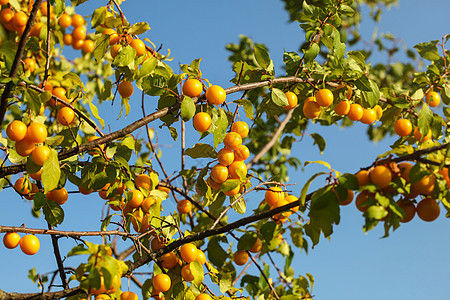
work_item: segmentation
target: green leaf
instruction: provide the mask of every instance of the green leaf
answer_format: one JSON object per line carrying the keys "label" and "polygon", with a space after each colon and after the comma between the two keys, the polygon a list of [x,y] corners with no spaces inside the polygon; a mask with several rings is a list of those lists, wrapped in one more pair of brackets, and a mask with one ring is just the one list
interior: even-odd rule
{"label": "green leaf", "polygon": [[87,255],[91,254],[88,249],[84,247],[84,244],[79,244],[81,245],[76,246],[70,250],[68,254],[67,253],[67,257],[69,257],[77,255]]}
{"label": "green leaf", "polygon": [[293,243],[296,247],[301,248],[303,248],[304,241],[303,234],[303,229],[299,227],[289,227],[290,231],[291,231],[290,235]]}
{"label": "green leaf", "polygon": [[246,211],[246,203],[244,199],[242,198],[231,206],[238,214],[244,214]]}
{"label": "green leaf", "polygon": [[203,267],[198,261],[194,261],[189,264],[189,267],[191,272],[194,277],[194,281],[195,285],[200,286],[200,285],[204,279],[204,276]]}
{"label": "green leaf", "polygon": [[310,48],[308,48],[305,52],[305,54],[304,59],[306,63],[314,61],[315,57],[316,58],[320,51],[320,48],[318,44],[317,43],[313,43]]}
{"label": "green leaf", "polygon": [[353,8],[351,6],[347,5],[341,5],[339,8],[339,12],[348,16],[353,16],[355,12]]}
{"label": "green leaf", "polygon": [[76,73],[71,72],[64,75],[63,78],[66,81],[68,81],[72,83],[72,85],[81,87],[81,89],[85,91],[86,89],[84,84],[80,78]]}
{"label": "green leaf", "polygon": [[357,88],[363,91],[370,92],[372,91],[371,85],[369,79],[364,75],[363,75],[355,81],[355,84]]}
{"label": "green leaf", "polygon": [[347,56],[351,58],[359,65],[365,68],[366,63],[365,62],[365,56],[359,51],[349,51],[348,53],[347,51]]}
{"label": "green leaf", "polygon": [[228,243],[226,237],[222,236],[213,236],[209,242],[207,247],[208,251],[207,252],[209,261],[219,268],[223,266],[226,260],[228,255],[226,251],[224,250],[220,244],[220,242]]}
{"label": "green leaf", "polygon": [[[151,74],[149,75],[144,78],[142,83],[142,87],[144,90],[148,95],[157,96],[163,95],[165,93],[165,89],[167,86],[167,80],[164,76],[156,74]],[[167,100],[172,102],[172,97],[168,97]],[[162,97],[161,98],[160,100],[167,99]],[[160,109],[164,107],[158,107]],[[166,107],[168,106],[163,106]]]}
{"label": "green leaf", "polygon": [[304,206],[305,205],[307,193],[310,185],[314,179],[321,175],[326,175],[330,173],[324,172],[320,172],[315,174],[310,178],[308,180],[303,187],[301,191],[301,194],[299,200],[300,204]]}
{"label": "green leaf", "polygon": [[178,135],[177,131],[175,127],[169,127],[169,129],[171,136],[174,141],[176,141],[178,137]]}
{"label": "green leaf", "polygon": [[91,20],[91,28],[95,28],[100,25],[103,24],[104,24],[106,18],[107,8],[104,6],[97,8],[92,15]]}
{"label": "green leaf", "polygon": [[110,224],[111,220],[111,219],[113,215],[108,215],[102,222],[100,230],[102,231],[106,231],[108,225]]}
{"label": "green leaf", "polygon": [[156,58],[152,56],[151,56],[146,60],[145,60],[140,68],[138,78],[140,79],[150,74],[155,70],[157,63],[158,62]]}
{"label": "green leaf", "polygon": [[65,0],[55,0],[55,4],[54,9],[55,14],[59,17],[60,16],[64,13],[65,7]]}
{"label": "green leaf", "polygon": [[109,35],[102,35],[102,36],[97,39],[96,38],[95,45],[94,56],[97,61],[101,61],[105,55],[108,50],[109,46],[109,39],[110,39]]}
{"label": "green leaf", "polygon": [[[115,58],[113,62],[113,64],[117,66],[122,67],[128,66],[131,69],[135,68],[134,67],[134,60],[136,56],[136,50],[130,46],[129,45],[125,47],[122,47],[118,54]],[[105,35],[106,38],[108,38],[108,46],[109,44],[109,36]],[[95,56],[95,51],[94,54]]]}
{"label": "green leaf", "polygon": [[45,161],[43,165],[43,169],[41,179],[42,177],[42,182],[44,189],[44,193],[46,193],[56,188],[57,188],[59,180],[61,175],[61,171],[59,163],[58,156],[57,152],[53,149],[51,149],[51,152],[48,160]]}
{"label": "green leaf", "polygon": [[261,226],[260,231],[261,234],[264,240],[268,243],[275,237],[276,227],[277,227],[275,222],[269,221],[270,222],[266,222]]}
{"label": "green leaf", "polygon": [[246,232],[245,234],[240,237],[238,243],[237,247],[238,251],[243,250],[249,250],[255,243],[257,239],[257,237],[256,233],[252,232]]}
{"label": "green leaf", "polygon": [[317,145],[319,149],[321,154],[323,154],[324,149],[325,151],[326,144],[326,140],[320,135],[316,133],[314,133],[310,135],[314,140],[314,144],[312,145]]}
{"label": "green leaf", "polygon": [[128,31],[129,34],[139,35],[151,29],[149,26],[150,25],[146,22],[140,22],[133,24],[129,30]]}
{"label": "green leaf", "polygon": [[340,34],[338,30],[334,28],[332,35],[333,41],[333,49],[336,56],[339,59],[343,58],[345,53],[346,48],[345,43],[342,43],[341,41]]}
{"label": "green leaf", "polygon": [[314,245],[318,244],[320,237],[321,231],[326,238],[331,235],[333,231],[333,224],[339,224],[340,220],[340,213],[339,202],[335,193],[331,190],[330,186],[314,193],[310,203],[310,209],[308,216],[310,220],[305,226],[305,232],[311,239]]}
{"label": "green leaf", "polygon": [[92,114],[100,123],[102,127],[102,130],[105,126],[105,123],[103,119],[99,116],[98,109],[90,100],[88,103]]}
{"label": "green leaf", "polygon": [[316,160],[318,161],[305,161],[304,165],[305,167],[310,164],[319,164],[324,166],[331,170],[331,165],[327,162],[320,160]]}
{"label": "green leaf", "polygon": [[224,139],[226,135],[226,131],[228,127],[229,122],[226,113],[223,109],[222,110],[220,107],[218,116],[212,118],[212,122],[213,122],[209,130],[213,132],[214,138],[213,137],[214,143],[214,148],[216,148]]}
{"label": "green leaf", "polygon": [[217,153],[211,145],[202,143],[196,143],[193,148],[189,148],[185,150],[184,154],[194,159],[199,158],[217,158]]}
{"label": "green leaf", "polygon": [[188,121],[195,115],[196,107],[194,102],[191,97],[185,96],[181,104],[181,116],[183,120],[183,121],[187,122]]}
{"label": "green leaf", "polygon": [[219,286],[221,293],[225,294],[225,293],[233,288],[232,280],[230,274],[225,274],[220,278],[219,282]]}
{"label": "green leaf", "polygon": [[266,48],[261,46],[254,46],[255,54],[255,58],[259,66],[264,69],[268,69],[268,68],[270,64],[270,57],[268,52]]}
{"label": "green leaf", "polygon": [[434,61],[440,59],[440,56],[438,50],[437,45],[439,41],[435,40],[428,43],[426,42],[421,43],[414,46],[417,49],[420,56],[430,61]]}
{"label": "green leaf", "polygon": [[424,103],[419,113],[418,122],[419,131],[423,134],[429,133],[428,132],[433,121],[433,113],[429,107],[426,103]]}
{"label": "green leaf", "polygon": [[235,103],[244,107],[245,113],[247,118],[252,119],[253,119],[253,104],[250,100],[244,99],[238,99],[240,100],[236,100],[232,102]]}
{"label": "green leaf", "polygon": [[365,217],[368,218],[373,219],[380,220],[386,217],[388,213],[388,212],[385,208],[381,206],[373,205],[374,206],[370,206],[364,214]]}
{"label": "green leaf", "polygon": [[39,210],[46,204],[47,200],[46,196],[41,192],[37,192],[39,193],[36,193],[33,199],[33,210],[37,211]]}
{"label": "green leaf", "polygon": [[272,101],[277,105],[280,106],[286,106],[289,104],[286,96],[284,92],[277,88],[273,88],[271,94]]}
{"label": "green leaf", "polygon": [[351,190],[355,190],[359,188],[359,186],[357,178],[355,175],[348,173],[346,173],[339,177],[339,183],[346,188]]}
{"label": "green leaf", "polygon": [[43,211],[45,216],[45,220],[50,224],[54,226],[58,225],[62,223],[64,219],[64,212],[60,205],[54,201],[49,199],[43,207]]}

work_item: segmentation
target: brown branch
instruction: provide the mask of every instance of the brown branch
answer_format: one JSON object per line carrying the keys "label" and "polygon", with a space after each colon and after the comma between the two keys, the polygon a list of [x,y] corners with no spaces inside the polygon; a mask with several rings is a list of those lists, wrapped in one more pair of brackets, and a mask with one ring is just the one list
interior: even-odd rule
{"label": "brown branch", "polygon": [[116,0],[112,0],[112,1],[118,10],[122,20],[122,24],[124,25],[126,21],[128,24],[128,22],[124,14]]}
{"label": "brown branch", "polygon": [[37,11],[38,11],[43,0],[36,0],[31,11],[26,25],[19,42],[17,51],[9,74],[10,80],[6,85],[1,97],[0,104],[0,124],[3,122],[6,112],[8,105],[8,99],[10,95],[13,85],[12,79],[16,78],[20,65],[20,64],[24,51],[27,40],[34,22],[36,18]]}
{"label": "brown branch", "polygon": [[[49,17],[47,17],[47,45],[46,62],[44,75],[42,87],[45,87],[46,82],[48,78],[50,65],[50,52],[51,50],[50,45],[51,39],[50,32],[51,24],[50,22],[51,18]],[[47,11],[50,12],[51,10],[51,6],[50,1],[47,1]]]}
{"label": "brown branch", "polygon": [[[55,235],[51,235],[52,244],[59,272],[62,284],[64,289],[67,289],[68,287],[67,279],[65,274],[63,262],[62,261],[60,252],[58,244],[57,238]],[[53,230],[53,226],[48,223],[48,226],[49,230]]]}
{"label": "brown branch", "polygon": [[271,139],[260,151],[260,152],[255,155],[250,162],[247,163],[247,168],[249,169],[263,157],[274,145],[278,139],[287,124],[291,118],[293,113],[293,109],[287,113],[285,118],[281,124],[279,126],[276,132],[272,135]]}
{"label": "brown branch", "polygon": [[45,292],[39,293],[8,293],[1,290],[0,291],[0,300],[12,299],[16,299],[18,300],[22,299],[33,300],[33,299],[42,300],[61,299],[59,298],[67,297],[83,293],[86,293],[79,287],[74,287],[76,288],[72,288],[60,291],[43,293]]}
{"label": "brown branch", "polygon": [[247,252],[249,255],[249,256],[258,269],[265,280],[269,286],[276,299],[280,299],[273,286],[273,285],[267,277],[260,265],[259,265],[255,259],[248,250]]}
{"label": "brown branch", "polygon": [[120,236],[131,237],[131,234],[123,232],[117,230],[111,231],[79,231],[81,232],[73,231],[65,231],[50,229],[49,230],[45,229],[37,229],[20,227],[4,226],[0,226],[0,233],[5,232],[17,232],[33,234],[52,235],[57,235],[70,237],[91,236],[105,236],[116,235]]}

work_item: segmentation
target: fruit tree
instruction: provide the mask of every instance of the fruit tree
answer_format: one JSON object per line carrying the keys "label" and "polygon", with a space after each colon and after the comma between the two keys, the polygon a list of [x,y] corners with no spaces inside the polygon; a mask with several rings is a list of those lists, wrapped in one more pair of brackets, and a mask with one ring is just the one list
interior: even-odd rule
{"label": "fruit tree", "polygon": [[[184,49],[174,49],[152,33],[164,31],[150,19],[137,19],[134,12],[141,7],[124,0],[89,1],[85,0],[0,0],[0,87],[1,153],[0,180],[4,201],[0,224],[3,245],[0,252],[8,266],[26,264],[32,288],[0,285],[0,299],[275,299],[279,300],[320,299],[320,276],[315,284],[314,269],[304,269],[297,260],[321,245],[342,229],[337,225],[351,213],[361,219],[363,232],[375,231],[395,240],[398,229],[417,223],[423,226],[450,215],[449,136],[450,99],[448,35],[402,48],[400,40],[390,34],[375,34],[369,42],[360,30],[364,17],[378,23],[383,13],[396,0],[287,0],[263,2],[280,4],[303,39],[275,54],[267,47],[241,34],[239,42],[226,45],[229,64],[226,76],[209,75],[206,47],[212,47],[207,22],[225,24],[211,8],[205,7],[201,15],[163,16],[183,28]],[[383,144],[375,150],[363,149],[360,133],[350,146],[366,158],[347,157],[348,146],[337,136],[356,128],[366,133],[369,140]],[[357,169],[344,164],[316,157],[328,152],[336,153],[335,160],[355,160]],[[186,48],[195,49],[197,57],[184,61],[176,56]],[[13,277],[4,266],[2,282]],[[396,269],[390,265],[384,271],[395,274]],[[274,18],[259,19],[261,26]],[[252,30],[243,24],[239,31]],[[151,6],[154,1],[141,1]]]}

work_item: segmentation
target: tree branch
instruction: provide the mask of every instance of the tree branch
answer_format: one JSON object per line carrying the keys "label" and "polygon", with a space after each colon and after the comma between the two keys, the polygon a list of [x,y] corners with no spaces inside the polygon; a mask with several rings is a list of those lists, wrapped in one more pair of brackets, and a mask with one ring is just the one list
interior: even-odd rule
{"label": "tree branch", "polygon": [[112,231],[79,231],[81,232],[73,231],[65,231],[50,229],[37,229],[20,227],[4,226],[0,226],[0,233],[5,232],[18,232],[32,234],[53,235],[57,235],[70,237],[91,236],[106,236],[115,235],[129,237],[133,235],[128,233],[116,230]]}
{"label": "tree branch", "polygon": [[19,68],[22,57],[24,52],[25,46],[33,24],[36,18],[37,11],[38,11],[43,0],[36,0],[31,11],[26,25],[19,42],[17,51],[10,72],[9,77],[11,80],[6,85],[0,101],[0,124],[3,122],[6,112],[8,104],[8,99],[12,89],[13,83],[12,79],[16,78]]}
{"label": "tree branch", "polygon": [[247,169],[249,169],[263,157],[274,145],[278,139],[287,124],[291,118],[293,113],[293,109],[291,109],[286,115],[285,119],[283,121],[279,126],[276,132],[272,135],[271,139],[260,151],[260,152],[255,155],[250,162],[247,163]]}

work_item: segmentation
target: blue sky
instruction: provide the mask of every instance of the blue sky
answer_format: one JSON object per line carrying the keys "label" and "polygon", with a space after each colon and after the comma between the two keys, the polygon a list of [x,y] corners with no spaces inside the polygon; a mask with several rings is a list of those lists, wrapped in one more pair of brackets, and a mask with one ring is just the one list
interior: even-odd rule
{"label": "blue sky", "polygon": [[[447,278],[449,264],[446,260],[445,249],[450,247],[450,237],[445,234],[448,222],[442,213],[436,222],[426,223],[417,218],[406,225],[402,226],[387,239],[381,239],[383,232],[381,227],[366,234],[362,231],[363,219],[360,212],[351,205],[342,209],[340,225],[335,227],[330,241],[324,240],[306,255],[297,249],[293,266],[297,275],[312,274],[316,280],[313,293],[316,299],[443,299],[448,297]],[[171,65],[176,71],[178,63],[189,63],[194,59],[202,57],[201,68],[204,76],[214,84],[230,87],[230,80],[233,76],[225,44],[238,41],[238,35],[245,34],[256,42],[266,44],[279,74],[283,51],[296,51],[305,38],[296,23],[288,23],[288,14],[284,11],[282,2],[277,0],[181,1],[137,1],[127,0],[121,7],[130,22],[147,21],[153,29],[144,35],[158,46],[162,44],[163,54],[169,47],[174,60]],[[327,139],[327,147],[322,156],[306,137],[302,143],[296,143],[292,153],[297,154],[301,162],[318,159],[328,161],[334,169],[343,172],[355,172],[361,167],[370,165],[379,154],[386,152],[395,140],[391,138],[375,144],[368,140],[365,133],[367,127],[361,123],[349,128],[310,126],[307,133],[319,132]],[[417,43],[442,38],[445,34],[450,4],[447,0],[435,1],[402,0],[400,4],[384,14],[379,25],[379,32],[389,32],[402,39],[409,49]],[[33,257],[25,256],[18,250],[10,250],[0,247],[0,259],[4,271],[0,273],[0,289],[8,291],[36,291],[35,286],[26,277],[28,270],[34,265],[39,273],[52,272],[56,267],[49,237],[41,237],[41,251]],[[71,194],[69,200],[65,205],[66,219],[60,229],[71,230],[98,230],[103,201],[98,196],[82,197],[77,194]],[[2,195],[4,209],[0,211],[0,224],[18,226],[23,223],[32,228],[42,228],[46,226],[44,220],[31,218],[29,203],[5,189]],[[179,143],[175,145],[164,129],[157,132],[163,153],[162,159],[172,160],[168,166],[169,173],[179,168],[180,162],[169,159],[174,155],[178,156]],[[139,95],[131,98],[132,111],[126,119],[116,120],[120,109],[116,105],[117,115],[111,116],[102,115],[114,130],[141,117]],[[293,192],[299,194],[303,184],[317,168],[306,166],[305,173],[298,172],[292,173],[290,183],[298,183]],[[361,24],[361,32],[366,40],[370,40],[375,25],[368,20]],[[76,9],[83,15],[88,15],[99,1],[91,0]],[[63,237],[60,241],[63,254],[77,244]],[[189,131],[187,147],[194,145],[198,136],[187,123]],[[170,199],[164,203],[165,210],[173,211],[176,205]],[[385,61],[383,56],[372,56],[371,61]],[[257,194],[250,201],[259,202],[262,196]],[[75,265],[75,260],[69,258],[66,263]],[[315,188],[323,184],[318,178]],[[160,123],[156,122],[150,125],[157,128]],[[72,185],[67,190],[75,190]],[[393,60],[402,59],[400,55]]]}

